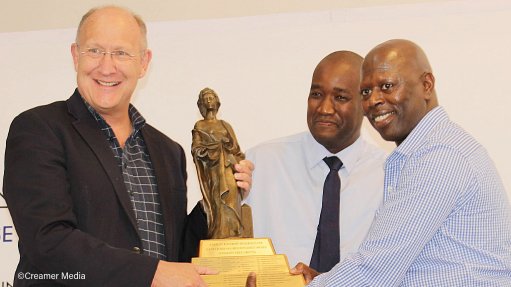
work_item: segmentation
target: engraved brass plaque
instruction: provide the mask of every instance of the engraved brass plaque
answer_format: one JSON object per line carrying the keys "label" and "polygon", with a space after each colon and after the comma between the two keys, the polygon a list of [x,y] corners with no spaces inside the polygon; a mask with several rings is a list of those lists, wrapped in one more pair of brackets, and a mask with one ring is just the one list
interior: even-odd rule
{"label": "engraved brass plaque", "polygon": [[216,239],[202,240],[200,246],[199,257],[193,258],[191,263],[201,266],[206,266],[217,270],[220,274],[212,275],[201,275],[205,282],[211,287],[235,287],[244,286],[249,272],[255,272],[257,277],[257,287],[302,287],[306,284],[302,275],[291,275],[289,272],[289,264],[286,256],[282,254],[275,254],[273,246],[269,238],[236,238],[234,239]]}
{"label": "engraved brass plaque", "polygon": [[275,253],[273,246],[269,238],[233,238],[229,239],[215,239],[203,240],[200,242],[199,257],[215,257],[238,256],[261,255],[274,255]]}

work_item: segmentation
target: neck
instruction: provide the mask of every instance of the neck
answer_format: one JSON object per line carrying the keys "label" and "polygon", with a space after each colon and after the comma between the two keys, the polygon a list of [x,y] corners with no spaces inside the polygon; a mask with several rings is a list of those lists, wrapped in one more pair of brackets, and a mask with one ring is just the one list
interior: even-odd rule
{"label": "neck", "polygon": [[131,133],[133,129],[131,121],[127,112],[125,114],[118,116],[102,115],[106,122],[110,125],[121,147],[124,148],[127,139]]}
{"label": "neck", "polygon": [[206,114],[205,119],[208,120],[216,120],[216,113],[213,111],[208,111]]}

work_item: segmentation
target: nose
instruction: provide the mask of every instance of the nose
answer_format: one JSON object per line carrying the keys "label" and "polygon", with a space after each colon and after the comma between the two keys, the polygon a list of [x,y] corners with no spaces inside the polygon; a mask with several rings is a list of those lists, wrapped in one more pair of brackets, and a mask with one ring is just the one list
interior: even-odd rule
{"label": "nose", "polygon": [[375,107],[380,105],[384,103],[384,97],[382,92],[378,90],[374,90],[370,97],[364,101],[364,106],[366,105],[370,107]]}
{"label": "nose", "polygon": [[318,107],[318,112],[322,114],[333,114],[335,111],[334,107],[334,103],[332,97],[328,96],[327,96],[323,98]]}
{"label": "nose", "polygon": [[116,70],[116,64],[113,58],[113,55],[109,53],[103,53],[103,54],[99,61],[99,70],[101,73],[106,75],[114,73]]}

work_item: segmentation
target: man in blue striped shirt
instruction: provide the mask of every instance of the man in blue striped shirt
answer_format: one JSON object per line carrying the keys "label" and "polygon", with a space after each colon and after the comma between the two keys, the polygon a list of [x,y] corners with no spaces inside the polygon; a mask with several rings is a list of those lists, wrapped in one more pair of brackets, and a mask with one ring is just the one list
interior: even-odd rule
{"label": "man in blue striped shirt", "polygon": [[304,274],[311,286],[511,286],[511,208],[504,188],[494,164],[483,147],[466,132],[450,120],[443,108],[439,106],[435,90],[435,79],[426,56],[420,47],[408,40],[390,40],[379,45],[369,52],[364,61],[362,71],[361,93],[365,114],[373,126],[385,140],[396,142],[397,147],[387,159],[385,165],[384,201],[377,214],[366,239],[357,252],[336,265],[331,271],[317,276],[317,272],[300,263],[292,272]]}

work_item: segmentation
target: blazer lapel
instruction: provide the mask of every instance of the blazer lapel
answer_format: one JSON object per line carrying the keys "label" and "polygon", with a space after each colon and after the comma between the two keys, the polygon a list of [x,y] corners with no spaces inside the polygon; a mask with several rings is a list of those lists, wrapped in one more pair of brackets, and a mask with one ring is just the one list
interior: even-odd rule
{"label": "blazer lapel", "polygon": [[110,148],[106,142],[105,137],[101,130],[98,127],[97,123],[85,106],[77,89],[75,92],[67,102],[69,113],[73,115],[77,120],[73,122],[73,125],[78,132],[94,153],[101,164],[105,172],[110,179],[122,207],[128,216],[133,227],[138,235],[138,231],[135,216],[131,202],[125,187],[124,180],[119,168]]}

